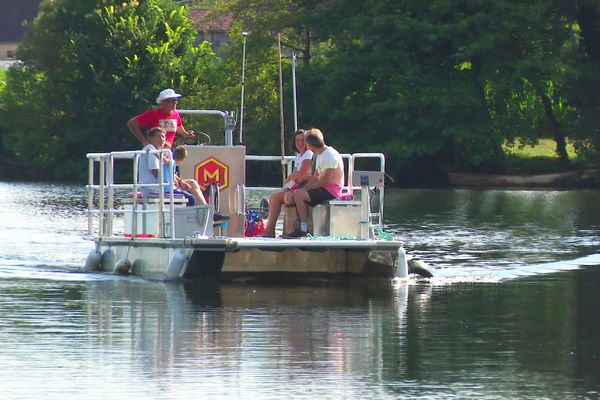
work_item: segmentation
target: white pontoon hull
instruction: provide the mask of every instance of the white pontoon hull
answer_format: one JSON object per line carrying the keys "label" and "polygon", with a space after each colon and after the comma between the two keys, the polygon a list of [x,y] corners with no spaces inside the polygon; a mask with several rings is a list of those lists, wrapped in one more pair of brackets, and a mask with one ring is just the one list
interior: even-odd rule
{"label": "white pontoon hull", "polygon": [[130,273],[152,279],[168,280],[183,278],[224,278],[238,276],[280,275],[284,276],[336,276],[343,275],[377,277],[403,277],[407,275],[406,261],[401,243],[393,241],[355,240],[272,239],[247,238],[171,239],[145,238],[141,239],[121,238],[96,238],[96,256],[100,255],[100,263],[88,263],[91,269],[107,272],[114,272],[126,259]]}

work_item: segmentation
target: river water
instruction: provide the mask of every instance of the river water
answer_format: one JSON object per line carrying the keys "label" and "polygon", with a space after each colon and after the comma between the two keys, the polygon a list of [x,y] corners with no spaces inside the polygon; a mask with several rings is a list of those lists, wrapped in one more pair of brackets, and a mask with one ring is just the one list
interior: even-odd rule
{"label": "river water", "polygon": [[82,265],[93,244],[82,239],[86,228],[84,189],[76,186],[0,182],[0,399],[191,399],[206,398],[383,399],[412,398],[461,399],[600,399],[600,191],[386,190],[386,230],[403,239],[409,254],[432,264],[435,276],[432,280],[411,279],[410,283],[349,281],[278,285],[262,283],[153,282],[137,278],[82,272]]}

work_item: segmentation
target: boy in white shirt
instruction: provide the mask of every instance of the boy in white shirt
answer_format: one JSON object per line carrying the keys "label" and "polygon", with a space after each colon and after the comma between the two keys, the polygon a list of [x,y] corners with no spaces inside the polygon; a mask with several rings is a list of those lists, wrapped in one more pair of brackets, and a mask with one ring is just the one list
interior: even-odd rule
{"label": "boy in white shirt", "polygon": [[[151,184],[158,185],[159,181],[159,173],[161,161],[157,154],[152,154],[148,151],[162,149],[165,143],[165,130],[159,127],[150,129],[147,133],[147,139],[149,143],[142,149],[147,152],[138,158],[138,182],[141,184]],[[159,189],[159,186],[152,187],[150,186],[146,187],[142,186],[140,189],[143,197],[150,197],[153,193],[157,193]]]}

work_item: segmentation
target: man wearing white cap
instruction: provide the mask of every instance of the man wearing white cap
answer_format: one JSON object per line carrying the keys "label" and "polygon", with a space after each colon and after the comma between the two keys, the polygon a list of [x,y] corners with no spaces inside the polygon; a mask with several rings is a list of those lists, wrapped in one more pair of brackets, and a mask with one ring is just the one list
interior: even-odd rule
{"label": "man wearing white cap", "polygon": [[142,133],[141,127],[147,130],[157,127],[164,129],[166,133],[166,145],[172,148],[175,140],[176,134],[179,134],[185,138],[194,137],[196,133],[192,130],[186,130],[183,126],[181,118],[176,109],[177,101],[182,96],[171,89],[162,90],[156,100],[159,107],[145,112],[134,117],[127,122],[127,125],[132,134],[145,146],[149,143],[148,138]]}

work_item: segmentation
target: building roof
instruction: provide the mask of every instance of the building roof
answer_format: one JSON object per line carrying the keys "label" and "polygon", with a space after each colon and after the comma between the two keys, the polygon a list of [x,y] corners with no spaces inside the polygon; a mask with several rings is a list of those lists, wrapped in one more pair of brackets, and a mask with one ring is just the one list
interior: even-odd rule
{"label": "building roof", "polygon": [[213,31],[228,32],[231,26],[233,19],[233,14],[221,15],[217,15],[211,14],[209,10],[203,9],[189,9],[189,17],[193,20],[195,28],[200,31]]}
{"label": "building roof", "polygon": [[23,38],[25,31],[23,24],[24,20],[31,21],[37,16],[40,3],[41,0],[2,0],[0,7],[0,42],[20,42]]}

